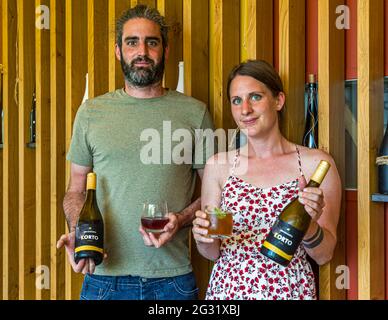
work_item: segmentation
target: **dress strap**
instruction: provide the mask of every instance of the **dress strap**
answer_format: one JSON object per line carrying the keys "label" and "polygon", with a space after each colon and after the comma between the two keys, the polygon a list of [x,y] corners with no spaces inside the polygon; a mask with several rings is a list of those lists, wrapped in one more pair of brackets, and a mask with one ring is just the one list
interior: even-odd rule
{"label": "dress strap", "polygon": [[295,145],[296,150],[298,158],[298,164],[299,168],[300,176],[304,176],[302,169],[301,158],[299,149],[297,145]]}
{"label": "dress strap", "polygon": [[231,172],[232,177],[233,176],[235,175],[235,171],[237,164],[240,154],[240,149],[236,149],[235,158],[234,156],[233,164]]}

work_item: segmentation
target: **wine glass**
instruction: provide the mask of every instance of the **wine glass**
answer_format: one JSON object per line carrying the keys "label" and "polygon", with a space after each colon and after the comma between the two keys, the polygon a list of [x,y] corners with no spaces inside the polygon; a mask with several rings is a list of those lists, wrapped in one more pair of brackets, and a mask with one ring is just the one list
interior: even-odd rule
{"label": "wine glass", "polygon": [[153,233],[159,233],[163,232],[165,225],[169,222],[167,202],[163,200],[156,202],[144,202],[141,217],[141,224],[145,231]]}

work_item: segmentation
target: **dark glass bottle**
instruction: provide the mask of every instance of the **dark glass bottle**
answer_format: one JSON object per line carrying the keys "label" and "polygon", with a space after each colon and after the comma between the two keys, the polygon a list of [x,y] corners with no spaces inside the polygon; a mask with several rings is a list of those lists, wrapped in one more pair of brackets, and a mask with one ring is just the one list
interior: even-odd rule
{"label": "dark glass bottle", "polygon": [[318,115],[317,92],[317,86],[316,79],[314,74],[309,74],[309,79],[307,87],[307,106],[306,121],[302,144],[307,147],[312,148],[318,148]]}
{"label": "dark glass bottle", "polygon": [[[378,187],[379,193],[384,194],[388,194],[388,164],[380,164],[378,167]],[[388,156],[388,122],[386,127],[384,136],[380,146],[378,157]]]}
{"label": "dark glass bottle", "polygon": [[75,243],[75,249],[74,258],[76,263],[78,263],[80,259],[88,258],[92,258],[97,266],[103,261],[104,245],[104,225],[102,216],[97,204],[96,195],[96,174],[92,172],[87,175],[87,195],[76,226]]}
{"label": "dark glass bottle", "polygon": [[[292,259],[310,225],[311,217],[305,210],[303,205],[296,198],[292,202],[288,204],[279,216],[263,244],[261,251],[263,255],[283,266],[287,266]],[[315,171],[306,187],[319,187],[331,165],[326,161],[322,160]]]}
{"label": "dark glass bottle", "polygon": [[32,144],[36,142],[36,96],[35,92],[33,93],[32,104],[30,114],[30,124],[29,128],[30,138],[30,144]]}

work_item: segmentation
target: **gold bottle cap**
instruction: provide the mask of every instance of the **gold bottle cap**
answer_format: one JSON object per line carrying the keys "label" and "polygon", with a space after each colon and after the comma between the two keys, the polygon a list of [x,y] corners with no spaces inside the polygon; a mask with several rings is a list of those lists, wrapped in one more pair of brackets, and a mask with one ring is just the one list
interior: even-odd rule
{"label": "gold bottle cap", "polygon": [[310,179],[320,184],[321,184],[327,173],[330,167],[331,166],[329,162],[322,160],[321,160],[315,171],[311,177]]}
{"label": "gold bottle cap", "polygon": [[314,83],[316,82],[316,78],[315,74],[309,74],[308,77],[308,83]]}
{"label": "gold bottle cap", "polygon": [[87,190],[94,189],[92,190],[96,190],[96,173],[92,172],[91,172],[87,174]]}

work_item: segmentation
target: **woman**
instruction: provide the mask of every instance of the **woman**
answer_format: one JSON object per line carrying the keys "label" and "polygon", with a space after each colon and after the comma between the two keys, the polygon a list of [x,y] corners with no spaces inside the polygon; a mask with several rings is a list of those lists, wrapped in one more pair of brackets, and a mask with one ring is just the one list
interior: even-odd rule
{"label": "woman", "polygon": [[[206,236],[209,223],[203,211],[197,211],[192,230],[200,253],[208,259],[215,261],[205,299],[317,299],[313,271],[307,259],[307,254],[321,266],[331,260],[336,243],[336,230],[340,212],[341,184],[335,164],[331,156],[321,150],[304,148],[286,139],[281,133],[279,126],[279,115],[285,104],[285,96],[280,78],[272,66],[263,61],[247,61],[234,68],[229,77],[227,91],[233,117],[239,128],[244,131],[247,137],[247,143],[241,149],[215,155],[206,164],[202,187],[202,210],[206,205],[217,206],[233,214],[233,236],[225,240],[211,239]],[[298,196],[312,220],[302,242],[289,265],[284,268],[260,254],[260,249],[273,224],[285,206]],[[331,167],[320,188],[306,188],[306,178],[312,175],[320,160],[330,161]]]}

